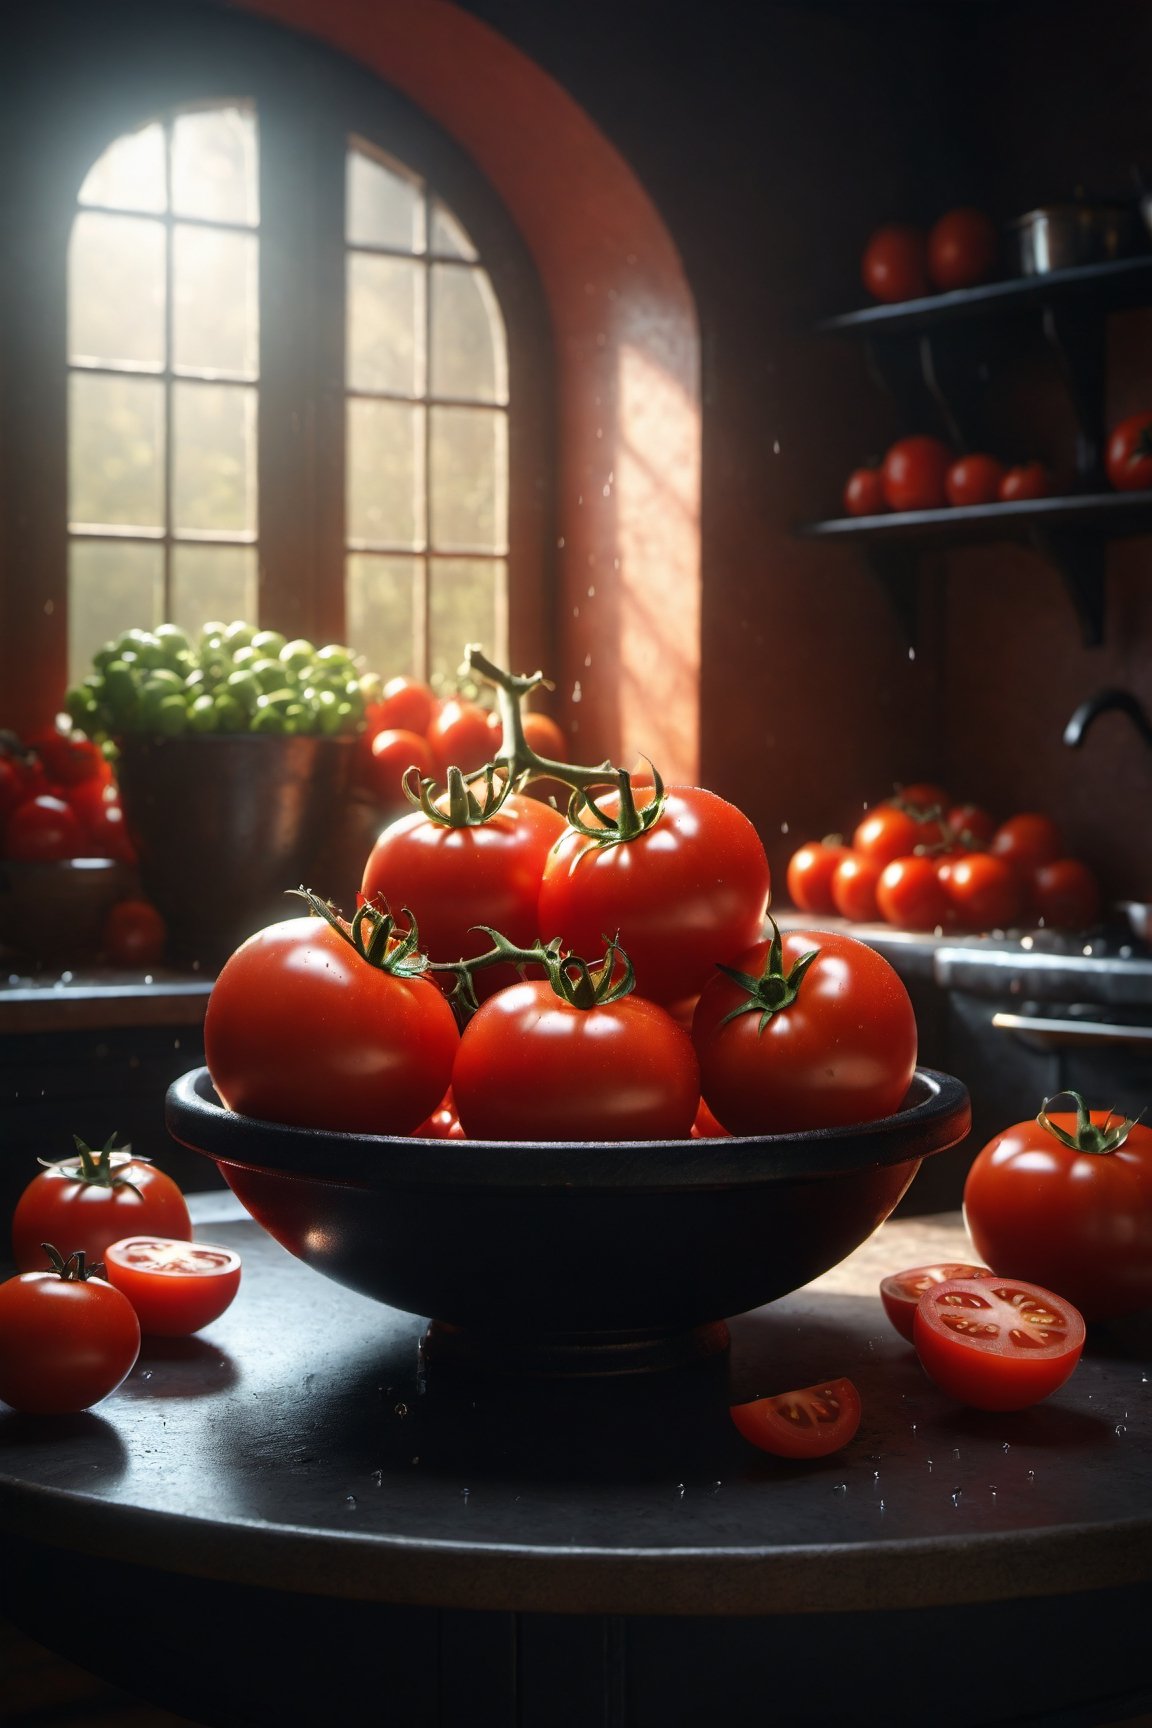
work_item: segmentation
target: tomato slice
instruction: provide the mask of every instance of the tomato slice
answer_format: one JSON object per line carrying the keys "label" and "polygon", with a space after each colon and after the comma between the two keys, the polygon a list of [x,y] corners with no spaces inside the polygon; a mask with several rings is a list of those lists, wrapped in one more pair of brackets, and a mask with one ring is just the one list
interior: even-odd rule
{"label": "tomato slice", "polygon": [[1006,1411],[1026,1408],[1049,1396],[1063,1384],[1078,1364],[1085,1340],[1085,1323],[1078,1309],[1063,1298],[1035,1284],[995,1276],[957,1279],[927,1288],[915,1310],[913,1340],[925,1372],[946,1394],[982,1410]]}
{"label": "tomato slice", "polygon": [[238,1289],[241,1273],[241,1256],[228,1248],[196,1242],[151,1236],[123,1238],[104,1249],[104,1261],[107,1280],[133,1303],[143,1333],[161,1336],[187,1336],[219,1317],[230,1305]]}
{"label": "tomato slice", "polygon": [[957,1279],[989,1277],[995,1275],[987,1268],[966,1263],[950,1262],[917,1267],[890,1274],[880,1281],[879,1291],[887,1317],[898,1332],[910,1342],[913,1338],[914,1315],[921,1296],[932,1286]]}
{"label": "tomato slice", "polygon": [[861,1419],[861,1402],[854,1384],[845,1377],[816,1383],[811,1386],[730,1406],[730,1415],[741,1435],[755,1447],[778,1456],[797,1459],[821,1457],[840,1449],[854,1437]]}

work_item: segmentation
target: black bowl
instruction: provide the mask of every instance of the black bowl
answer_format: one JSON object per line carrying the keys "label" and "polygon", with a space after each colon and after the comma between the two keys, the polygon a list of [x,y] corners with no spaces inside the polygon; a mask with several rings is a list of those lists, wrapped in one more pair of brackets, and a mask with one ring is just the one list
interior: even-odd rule
{"label": "black bowl", "polygon": [[669,1141],[508,1143],[333,1133],[260,1121],[226,1111],[202,1067],[179,1078],[167,1092],[166,1125],[175,1141],[211,1157],[253,1218],[294,1255],[336,1281],[407,1312],[427,1316],[518,1357],[538,1346],[555,1354],[567,1339],[579,1353],[589,1342],[632,1355],[661,1351],[661,1340],[709,1325],[782,1296],[840,1262],[886,1219],[908,1188],[923,1158],[958,1144],[971,1125],[968,1092],[954,1077],[919,1068],[900,1112],[866,1125],[763,1137]]}

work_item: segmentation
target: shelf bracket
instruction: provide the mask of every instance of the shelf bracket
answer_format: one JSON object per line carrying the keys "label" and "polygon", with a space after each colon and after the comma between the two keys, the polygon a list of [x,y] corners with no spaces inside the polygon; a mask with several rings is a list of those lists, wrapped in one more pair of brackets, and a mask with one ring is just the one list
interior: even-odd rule
{"label": "shelf bracket", "polygon": [[869,570],[884,592],[909,647],[916,647],[918,637],[918,586],[919,550],[915,546],[891,543],[861,546],[860,551]]}
{"label": "shelf bracket", "polygon": [[1041,326],[1045,339],[1056,354],[1077,424],[1076,466],[1082,485],[1089,486],[1103,480],[1103,450],[1105,431],[1102,415],[1106,381],[1106,333],[1103,319],[1084,316],[1081,312],[1047,303],[1041,309]]}
{"label": "shelf bracket", "polygon": [[1088,648],[1102,646],[1105,636],[1106,612],[1106,544],[1098,535],[1068,528],[1051,528],[1032,526],[1028,532],[1028,540],[1037,552],[1058,571],[1080,626],[1082,644]]}

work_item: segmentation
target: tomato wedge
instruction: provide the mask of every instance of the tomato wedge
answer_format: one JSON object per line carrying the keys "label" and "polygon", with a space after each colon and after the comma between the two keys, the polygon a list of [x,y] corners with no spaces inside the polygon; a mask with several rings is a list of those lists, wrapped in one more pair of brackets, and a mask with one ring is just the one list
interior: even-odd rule
{"label": "tomato wedge", "polygon": [[188,1336],[221,1316],[235,1297],[241,1277],[241,1256],[228,1248],[197,1242],[150,1236],[138,1236],[120,1239],[105,1250],[104,1261],[108,1281],[128,1298],[137,1314],[142,1333],[159,1336]]}
{"label": "tomato wedge", "polygon": [[730,1406],[730,1415],[741,1435],[755,1447],[781,1457],[799,1459],[822,1457],[840,1449],[854,1437],[861,1419],[861,1402],[854,1384],[845,1378],[823,1381],[807,1387]]}
{"label": "tomato wedge", "polygon": [[909,1341],[913,1341],[913,1323],[916,1309],[922,1294],[933,1286],[957,1279],[989,1277],[995,1275],[987,1268],[966,1263],[953,1262],[921,1266],[888,1275],[880,1281],[879,1291],[887,1317],[898,1332]]}
{"label": "tomato wedge", "polygon": [[927,1288],[915,1310],[913,1340],[925,1372],[947,1394],[978,1409],[1005,1411],[1024,1409],[1048,1397],[1065,1382],[1078,1364],[1085,1340],[1084,1317],[1070,1302],[1035,1284],[996,1276],[955,1279]]}

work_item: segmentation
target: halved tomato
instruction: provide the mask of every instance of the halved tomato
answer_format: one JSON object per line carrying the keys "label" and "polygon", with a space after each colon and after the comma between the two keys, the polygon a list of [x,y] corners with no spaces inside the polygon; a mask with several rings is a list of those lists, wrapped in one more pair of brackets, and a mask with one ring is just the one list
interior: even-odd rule
{"label": "halved tomato", "polygon": [[840,1449],[854,1437],[861,1419],[861,1402],[855,1385],[845,1377],[820,1382],[807,1387],[730,1406],[730,1416],[741,1435],[754,1446],[778,1456],[796,1459],[822,1457]]}
{"label": "halved tomato", "polygon": [[995,1276],[988,1278],[959,1278],[928,1288],[915,1309],[913,1342],[927,1375],[947,1394],[978,1409],[1008,1411],[1024,1409],[1050,1396],[1067,1380],[1079,1361],[1085,1339],[1085,1323],[1079,1310],[1062,1297],[1031,1283]]}
{"label": "halved tomato", "polygon": [[106,1248],[103,1256],[108,1282],[128,1298],[137,1314],[143,1334],[163,1336],[188,1336],[218,1318],[232,1302],[240,1283],[241,1256],[228,1248],[190,1241],[140,1235],[116,1241]]}
{"label": "halved tomato", "polygon": [[910,1342],[913,1338],[913,1319],[921,1296],[933,1286],[956,1279],[990,1277],[994,1275],[988,1268],[966,1263],[951,1262],[915,1267],[891,1274],[881,1280],[879,1288],[881,1298],[887,1317],[898,1332]]}

